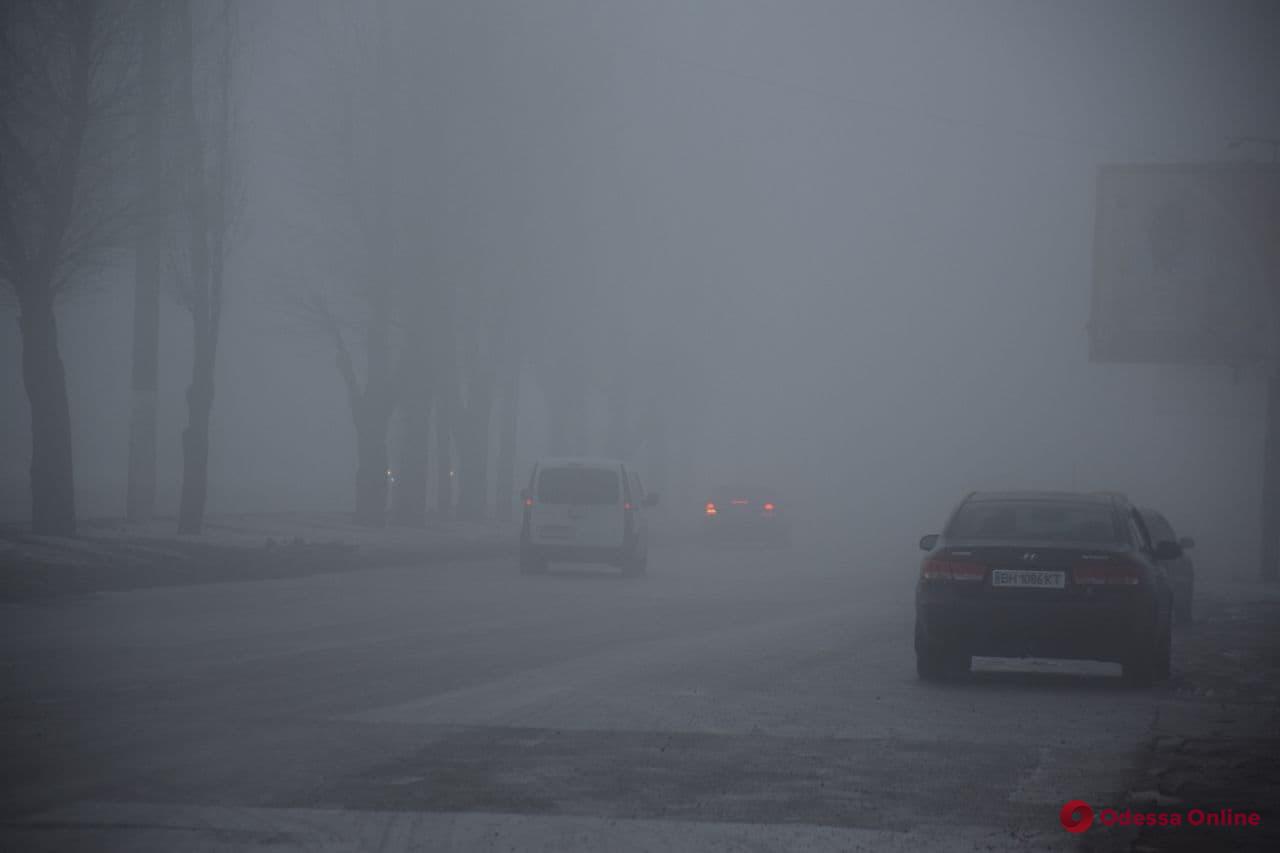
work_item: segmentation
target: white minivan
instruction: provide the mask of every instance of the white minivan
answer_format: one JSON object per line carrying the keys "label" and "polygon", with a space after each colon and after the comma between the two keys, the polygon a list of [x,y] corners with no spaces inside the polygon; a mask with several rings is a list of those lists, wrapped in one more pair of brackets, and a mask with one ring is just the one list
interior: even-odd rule
{"label": "white minivan", "polygon": [[644,494],[639,475],[620,460],[588,458],[545,458],[534,465],[527,489],[522,491],[523,517],[520,544],[520,570],[527,574],[544,572],[551,561],[605,563],[621,567],[628,574],[644,574],[647,565],[648,533],[643,509],[657,505],[657,493]]}

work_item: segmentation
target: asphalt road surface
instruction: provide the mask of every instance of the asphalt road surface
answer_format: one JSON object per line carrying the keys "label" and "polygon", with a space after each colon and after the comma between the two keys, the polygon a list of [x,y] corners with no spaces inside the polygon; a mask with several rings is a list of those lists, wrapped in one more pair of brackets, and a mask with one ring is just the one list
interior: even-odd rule
{"label": "asphalt road surface", "polygon": [[876,560],[800,547],[787,551],[688,546],[654,547],[648,577],[626,580],[610,569],[567,569],[539,577],[520,577],[510,561],[411,566],[280,580],[116,592],[77,601],[3,607],[4,812],[0,846],[8,850],[724,850],[739,849],[992,850],[1072,849],[1080,839],[1063,831],[1057,813],[1066,799],[1111,802],[1123,794],[1161,691],[1125,688],[1111,665],[979,662],[973,679],[953,685],[925,685],[915,679],[910,608],[916,558],[909,552]]}

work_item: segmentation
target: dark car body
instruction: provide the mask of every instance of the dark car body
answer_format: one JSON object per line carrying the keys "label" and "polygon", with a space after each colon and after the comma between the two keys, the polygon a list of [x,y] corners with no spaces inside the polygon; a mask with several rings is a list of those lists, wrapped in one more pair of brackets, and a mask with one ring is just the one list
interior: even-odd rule
{"label": "dark car body", "polygon": [[1160,511],[1149,508],[1143,508],[1139,511],[1154,541],[1168,541],[1177,542],[1184,552],[1176,559],[1163,562],[1174,597],[1174,612],[1176,621],[1183,624],[1188,624],[1192,621],[1195,572],[1193,562],[1187,553],[1194,545],[1194,540],[1186,537],[1179,538],[1167,518]]}
{"label": "dark car body", "polygon": [[780,499],[774,489],[739,485],[718,487],[702,506],[704,534],[713,541],[756,541],[777,544],[788,544],[790,540],[790,524]]}
{"label": "dark car body", "polygon": [[971,656],[1068,658],[1120,662],[1131,681],[1149,682],[1168,673],[1172,593],[1161,563],[1179,549],[1174,543],[1155,546],[1138,512],[1122,496],[1052,492],[971,493],[957,506],[941,536],[924,536],[920,546],[931,553],[923,560],[917,585],[915,645],[919,675],[929,679],[968,670]]}

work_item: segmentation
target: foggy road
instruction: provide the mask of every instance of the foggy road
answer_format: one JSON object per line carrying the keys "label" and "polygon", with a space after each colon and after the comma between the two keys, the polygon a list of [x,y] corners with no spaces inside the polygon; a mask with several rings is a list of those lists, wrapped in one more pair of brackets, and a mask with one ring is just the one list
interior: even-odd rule
{"label": "foggy road", "polygon": [[923,685],[915,677],[911,643],[912,563],[908,555],[873,566],[801,546],[791,551],[655,546],[648,578],[622,579],[613,570],[582,568],[523,578],[509,561],[395,568],[285,580],[133,591],[49,606],[8,606],[4,615],[8,791],[4,836],[7,849],[175,850],[472,849],[811,849],[1025,849],[1031,844],[1069,849],[1057,812],[1065,800],[1109,801],[1122,793],[1160,692],[1125,689],[1110,666],[1082,664],[1019,666],[979,660],[972,680],[953,685]]}

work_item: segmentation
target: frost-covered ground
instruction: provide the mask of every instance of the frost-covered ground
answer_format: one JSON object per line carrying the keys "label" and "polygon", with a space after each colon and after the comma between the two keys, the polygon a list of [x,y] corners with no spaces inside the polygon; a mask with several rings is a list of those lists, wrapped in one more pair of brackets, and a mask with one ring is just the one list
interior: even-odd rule
{"label": "frost-covered ground", "polygon": [[[1127,688],[1112,665],[980,660],[971,680],[926,685],[915,678],[911,645],[912,552],[875,562],[802,543],[790,552],[658,546],[645,578],[625,578],[608,568],[554,566],[546,577],[520,576],[513,559],[414,561],[372,569],[226,583],[126,590],[79,600],[5,605],[0,630],[7,674],[0,711],[9,732],[0,761],[6,769],[0,848],[19,850],[793,850],[967,851],[1205,849],[1203,836],[1150,837],[1118,828],[1093,827],[1082,838],[1063,831],[1058,813],[1066,799],[1081,798],[1099,809],[1177,797],[1185,804],[1265,802],[1274,775],[1277,596],[1259,584],[1204,585],[1200,621],[1175,635],[1175,681],[1147,690]],[[1211,849],[1266,849],[1267,836],[1238,832],[1214,839]]]}
{"label": "frost-covered ground", "polygon": [[268,513],[209,516],[201,536],[178,536],[172,517],[138,524],[115,520],[83,520],[75,537],[31,536],[22,525],[0,526],[0,600],[55,597],[111,589],[287,576],[423,560],[491,557],[514,549],[516,528],[512,523],[437,521],[421,528],[393,527],[374,529],[353,524],[349,515],[338,513]]}

